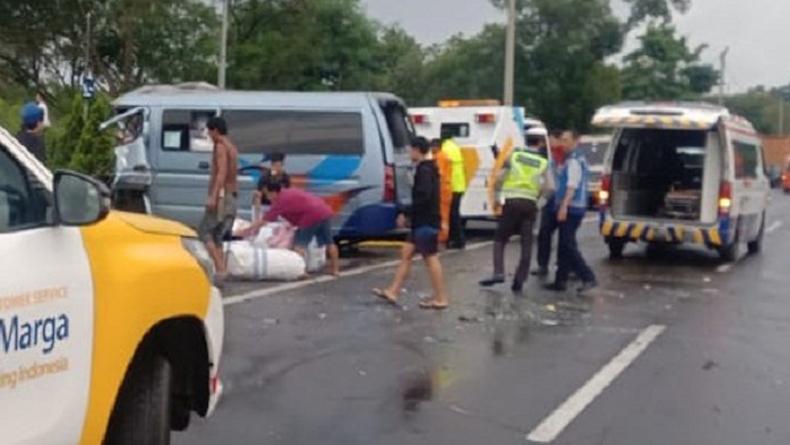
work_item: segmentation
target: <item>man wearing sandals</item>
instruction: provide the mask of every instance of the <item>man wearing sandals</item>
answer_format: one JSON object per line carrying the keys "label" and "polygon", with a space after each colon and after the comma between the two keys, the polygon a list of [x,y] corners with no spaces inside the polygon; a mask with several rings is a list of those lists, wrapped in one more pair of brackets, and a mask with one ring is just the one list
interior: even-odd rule
{"label": "man wearing sandals", "polygon": [[412,191],[412,203],[398,218],[398,226],[406,227],[406,217],[410,220],[411,232],[401,251],[401,260],[394,277],[387,289],[373,289],[374,294],[392,304],[396,304],[403,285],[411,270],[412,260],[415,253],[422,255],[429,273],[434,295],[429,299],[420,302],[420,308],[438,310],[448,308],[448,300],[441,266],[438,255],[438,238],[441,226],[440,207],[440,180],[437,166],[428,156],[430,149],[428,141],[421,137],[415,137],[411,144],[410,158],[416,165],[416,169]]}

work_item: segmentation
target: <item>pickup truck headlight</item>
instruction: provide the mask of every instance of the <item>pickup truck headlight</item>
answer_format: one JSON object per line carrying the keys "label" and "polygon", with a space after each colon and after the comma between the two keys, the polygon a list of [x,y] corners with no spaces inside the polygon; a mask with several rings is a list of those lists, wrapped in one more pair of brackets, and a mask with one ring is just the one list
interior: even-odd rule
{"label": "pickup truck headlight", "polygon": [[206,247],[203,242],[195,238],[182,238],[182,245],[195,259],[204,271],[210,282],[213,283],[215,275],[215,266],[211,257]]}

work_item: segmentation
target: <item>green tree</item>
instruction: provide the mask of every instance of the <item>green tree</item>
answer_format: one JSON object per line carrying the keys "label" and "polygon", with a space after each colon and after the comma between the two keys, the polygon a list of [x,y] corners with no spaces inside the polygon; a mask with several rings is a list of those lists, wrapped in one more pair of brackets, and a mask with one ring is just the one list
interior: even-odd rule
{"label": "green tree", "polygon": [[[782,92],[789,88],[790,86],[779,88],[768,89],[762,86],[750,88],[747,92],[731,95],[725,98],[725,104],[731,111],[744,117],[750,121],[761,134],[779,134],[780,106],[780,102],[782,99]],[[784,126],[785,132],[790,128],[790,100],[785,103]]]}
{"label": "green tree", "polygon": [[[103,87],[114,94],[146,82],[168,82],[203,79],[214,64],[216,49],[216,13],[206,2],[199,0],[53,0],[34,2],[15,0],[0,0],[0,77],[30,88],[45,90],[65,86],[73,88],[78,86],[79,75],[90,66]],[[86,42],[90,42],[90,60],[86,60]],[[92,31],[88,34],[88,16]]]}
{"label": "green tree", "polygon": [[664,24],[668,24],[672,22],[672,13],[673,9],[681,13],[687,12],[691,6],[691,0],[623,0],[625,3],[630,5],[631,12],[626,25],[630,30],[646,20],[653,19],[660,19]]}
{"label": "green tree", "polygon": [[230,87],[246,89],[344,90],[370,89],[380,81],[378,26],[364,14],[359,0],[239,0],[233,4],[228,77]]}
{"label": "green tree", "polygon": [[71,108],[53,138],[52,142],[48,147],[48,154],[50,166],[54,169],[59,168],[71,169],[87,174],[106,179],[113,173],[113,153],[114,141],[111,132],[99,132],[99,124],[104,121],[111,112],[111,106],[107,97],[101,93],[95,100],[85,102],[79,94],[74,94],[72,101]]}
{"label": "green tree", "polygon": [[700,57],[706,46],[702,45],[693,50],[689,48],[686,38],[677,36],[674,26],[665,24],[657,25],[651,24],[639,39],[641,43],[640,47],[627,55],[624,59],[625,65],[622,71],[623,95],[626,99],[661,100],[694,99],[709,92],[718,83],[719,73],[710,65],[700,63]]}
{"label": "green tree", "polygon": [[617,69],[606,63],[606,59],[620,51],[624,37],[622,24],[612,11],[607,0],[531,0],[520,11],[519,47],[526,53],[526,64],[520,68],[518,76],[523,86],[516,96],[532,111],[553,127],[572,127],[584,131],[588,130],[591,116],[598,107],[619,100],[619,81]]}
{"label": "green tree", "polygon": [[422,99],[414,103],[421,105],[434,105],[439,99],[471,99],[500,98],[502,94],[504,57],[504,31],[501,25],[488,25],[482,32],[470,38],[455,36],[442,45],[433,47],[429,51],[428,61],[426,65]]}
{"label": "green tree", "polygon": [[378,90],[395,92],[410,105],[422,104],[425,100],[427,82],[426,61],[426,52],[413,37],[406,33],[403,29],[395,27],[381,29],[379,37],[378,54],[374,63],[378,80],[373,88]]}

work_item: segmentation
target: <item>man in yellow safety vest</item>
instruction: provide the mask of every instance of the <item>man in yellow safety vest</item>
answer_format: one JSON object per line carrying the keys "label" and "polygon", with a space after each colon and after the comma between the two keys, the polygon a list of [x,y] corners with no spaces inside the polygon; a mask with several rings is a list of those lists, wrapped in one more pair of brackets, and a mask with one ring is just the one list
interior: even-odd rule
{"label": "man in yellow safety vest", "polygon": [[[519,234],[521,238],[521,250],[520,261],[511,288],[515,292],[521,292],[529,272],[533,239],[533,228],[538,212],[538,202],[540,197],[554,189],[554,177],[550,170],[548,160],[538,154],[521,148],[513,151],[503,169],[497,177],[496,188],[501,197],[496,206],[504,198],[504,203],[496,232],[493,253],[494,270],[493,275],[480,281],[480,285],[486,287],[505,282],[504,251],[511,236]],[[498,214],[499,209],[495,209]]]}
{"label": "man in yellow safety vest", "polygon": [[450,215],[450,223],[448,247],[452,249],[464,249],[466,243],[462,218],[460,212],[461,201],[467,189],[467,183],[463,156],[461,148],[450,138],[442,140],[442,150],[450,160],[451,166],[451,175],[452,197]]}

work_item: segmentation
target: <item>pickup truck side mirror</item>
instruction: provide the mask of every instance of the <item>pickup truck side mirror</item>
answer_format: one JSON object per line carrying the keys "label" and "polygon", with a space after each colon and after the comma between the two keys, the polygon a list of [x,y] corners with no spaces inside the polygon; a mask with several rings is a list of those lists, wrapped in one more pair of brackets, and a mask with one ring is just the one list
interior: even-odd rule
{"label": "pickup truck side mirror", "polygon": [[56,223],[68,226],[84,226],[96,223],[104,219],[110,211],[110,192],[106,185],[88,176],[71,171],[62,170],[54,173],[54,187]]}

